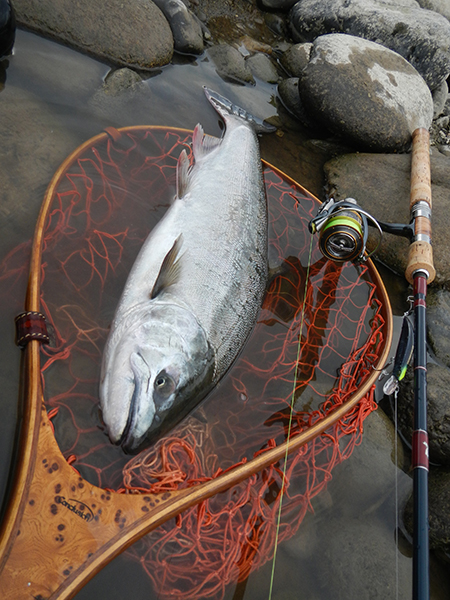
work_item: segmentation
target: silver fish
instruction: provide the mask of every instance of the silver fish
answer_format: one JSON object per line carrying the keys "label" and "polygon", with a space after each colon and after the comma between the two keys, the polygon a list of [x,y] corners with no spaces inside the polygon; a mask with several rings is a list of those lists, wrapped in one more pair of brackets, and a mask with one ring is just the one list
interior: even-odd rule
{"label": "silver fish", "polygon": [[204,398],[229,368],[242,348],[257,319],[267,282],[267,208],[256,131],[275,129],[253,117],[218,94],[205,88],[206,97],[224,120],[226,128],[222,139],[205,136],[201,124],[195,127],[192,142],[194,161],[192,166],[185,150],[181,151],[177,167],[177,193],[174,202],[147,238],[131,270],[116,312],[104,352],[100,388],[100,400],[103,417],[111,442],[121,443],[125,450],[133,451],[163,434],[178,422]]}

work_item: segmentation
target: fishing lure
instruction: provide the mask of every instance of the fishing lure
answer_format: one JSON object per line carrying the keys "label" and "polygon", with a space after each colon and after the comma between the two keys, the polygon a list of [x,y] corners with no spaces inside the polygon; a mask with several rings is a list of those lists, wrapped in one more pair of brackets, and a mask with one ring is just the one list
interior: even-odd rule
{"label": "fishing lure", "polygon": [[399,383],[405,376],[407,368],[412,356],[414,345],[414,327],[410,317],[410,312],[404,314],[402,327],[395,356],[393,368],[391,375],[385,383],[383,387],[384,394],[389,396],[395,393],[398,389]]}

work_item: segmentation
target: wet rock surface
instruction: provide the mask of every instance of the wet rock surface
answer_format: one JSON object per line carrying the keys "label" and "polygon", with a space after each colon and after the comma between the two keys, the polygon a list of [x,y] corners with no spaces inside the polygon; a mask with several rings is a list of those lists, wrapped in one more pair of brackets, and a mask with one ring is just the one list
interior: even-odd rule
{"label": "wet rock surface", "polygon": [[[329,194],[339,201],[348,197],[355,198],[362,207],[381,221],[389,223],[409,223],[409,203],[411,158],[409,154],[361,154],[341,155],[325,164],[324,168]],[[433,149],[431,156],[433,211],[433,250],[437,284],[448,284],[450,280],[450,239],[448,235],[450,224],[450,215],[448,209],[448,202],[450,190],[450,158]],[[402,277],[406,268],[409,242],[405,238],[384,234],[381,245],[377,251],[377,257]],[[378,238],[372,233],[371,238],[374,244]]]}
{"label": "wet rock surface", "polygon": [[[429,363],[427,369],[427,393],[429,448],[430,461],[435,464],[450,466],[450,403],[448,399],[448,392],[450,384],[450,368],[437,364]],[[407,441],[412,439],[413,423],[414,392],[413,385],[413,372],[410,368],[401,384],[398,399],[398,411],[399,427]]]}
{"label": "wet rock surface", "polygon": [[[450,557],[450,471],[448,468],[440,470],[431,470],[429,477],[429,540],[430,550],[437,551],[444,561],[448,564]],[[406,505],[403,516],[406,528],[412,535],[413,527],[413,501],[411,497]]]}
{"label": "wet rock surface", "polygon": [[450,368],[450,292],[446,289],[431,289],[427,295],[427,334],[430,347],[437,359],[446,366]]}
{"label": "wet rock surface", "polygon": [[422,9],[412,0],[300,0],[292,9],[290,16],[293,38],[299,42],[311,41],[323,34],[340,32],[375,41],[398,53],[410,62],[423,77],[432,90],[446,79],[450,71],[450,24],[446,18],[435,12]]}
{"label": "wet rock surface", "polygon": [[153,0],[156,5],[162,11],[168,22],[172,32],[174,43],[174,49],[181,53],[198,55],[202,53],[204,49],[203,32],[201,23],[195,15],[190,11],[182,0]]}
{"label": "wet rock surface", "polygon": [[121,0],[106,0],[100,3],[94,3],[89,0],[79,0],[75,3],[70,0],[15,0],[13,4],[18,24],[93,56],[118,65],[129,66],[139,69],[149,69],[169,63],[173,54],[173,39],[170,27],[163,14],[151,0],[143,0],[139,2],[128,2],[126,10]]}
{"label": "wet rock surface", "polygon": [[402,150],[409,146],[412,131],[421,126],[428,128],[432,120],[432,104],[431,93],[421,77],[409,63],[399,55],[377,44],[352,36],[340,34],[332,34],[319,37],[313,43],[309,61],[301,72],[299,86],[300,97],[308,112],[313,118],[358,147],[378,151]]}

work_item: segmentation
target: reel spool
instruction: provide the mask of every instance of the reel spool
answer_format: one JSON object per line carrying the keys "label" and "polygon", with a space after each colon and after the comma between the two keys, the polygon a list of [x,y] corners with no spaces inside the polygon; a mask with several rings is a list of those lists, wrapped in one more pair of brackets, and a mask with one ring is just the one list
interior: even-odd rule
{"label": "reel spool", "polygon": [[[349,261],[358,262],[364,261],[376,251],[381,240],[382,231],[376,220],[359,206],[353,198],[348,198],[337,203],[332,199],[323,204],[317,215],[309,222],[309,229],[311,233],[319,233],[319,246],[323,255],[332,261],[341,262]],[[369,255],[365,255],[368,236],[368,220],[378,228],[380,235],[380,239],[376,247]]]}

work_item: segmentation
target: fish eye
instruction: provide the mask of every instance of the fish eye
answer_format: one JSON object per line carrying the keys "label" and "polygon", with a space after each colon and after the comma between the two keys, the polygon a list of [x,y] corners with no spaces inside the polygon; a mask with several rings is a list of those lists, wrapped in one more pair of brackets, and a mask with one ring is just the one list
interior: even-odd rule
{"label": "fish eye", "polygon": [[167,397],[172,394],[175,389],[176,385],[174,379],[164,371],[162,371],[155,377],[154,387],[158,394],[164,397]]}

